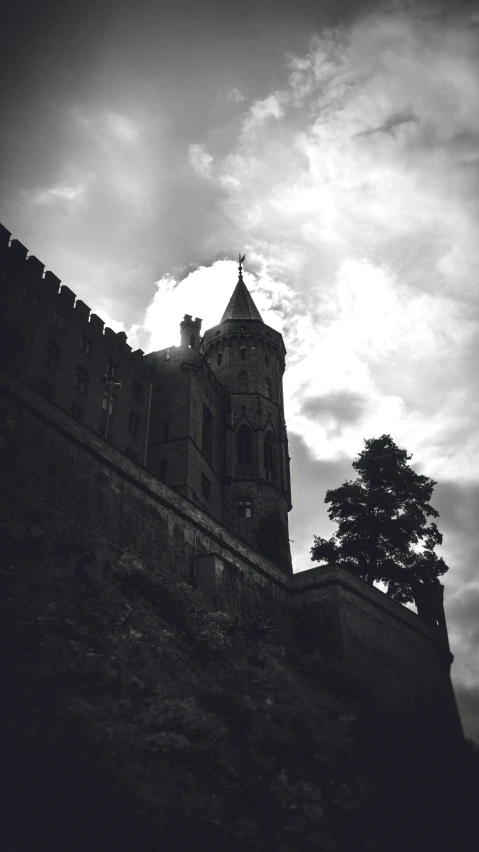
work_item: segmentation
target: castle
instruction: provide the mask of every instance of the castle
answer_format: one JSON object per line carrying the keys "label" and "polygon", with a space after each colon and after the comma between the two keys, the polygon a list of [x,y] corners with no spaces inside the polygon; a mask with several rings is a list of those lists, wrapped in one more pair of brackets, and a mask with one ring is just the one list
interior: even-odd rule
{"label": "castle", "polygon": [[145,355],[141,350],[132,351],[123,332],[115,333],[73,293],[0,225],[1,344],[0,357],[2,396],[0,439],[4,452],[4,497],[82,547],[97,546],[99,573],[109,561],[102,553],[125,549],[139,555],[154,570],[165,570],[202,589],[214,608],[271,620],[285,643],[293,636],[306,653],[316,653],[387,713],[432,713],[449,731],[461,732],[450,676],[451,659],[442,604],[442,586],[414,614],[337,566],[318,567],[293,575],[288,532],[291,493],[287,431],[284,418],[282,386],[286,351],[281,334],[265,324],[243,280],[241,262],[238,280],[219,324],[201,334],[201,319],[183,316],[180,345]]}
{"label": "castle", "polygon": [[[43,265],[16,240],[12,241],[3,264],[5,302],[3,347],[4,363],[21,379],[87,427],[142,464],[166,484],[202,507],[208,514],[291,573],[287,514],[291,507],[288,446],[283,407],[282,378],[285,366],[285,348],[281,334],[265,325],[244,282],[240,265],[238,282],[220,323],[201,336],[201,321],[186,314],[181,324],[181,345],[144,355],[141,350],[131,351],[124,332],[114,333],[80,300],[50,272],[43,277]],[[2,227],[0,237],[4,251],[8,247],[9,233]]]}

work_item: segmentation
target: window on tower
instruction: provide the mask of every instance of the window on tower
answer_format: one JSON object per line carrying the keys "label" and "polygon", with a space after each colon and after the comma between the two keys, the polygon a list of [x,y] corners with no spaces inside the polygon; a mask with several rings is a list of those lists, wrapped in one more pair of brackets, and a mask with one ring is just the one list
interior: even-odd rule
{"label": "window on tower", "polygon": [[238,432],[237,441],[238,476],[241,478],[247,478],[251,475],[252,453],[252,439],[251,430],[246,426],[242,426]]}
{"label": "window on tower", "polygon": [[274,449],[274,445],[272,436],[269,432],[264,439],[264,465],[266,481],[273,484],[275,477]]}
{"label": "window on tower", "polygon": [[80,365],[77,365],[74,381],[74,385],[76,389],[82,393],[86,392],[88,387],[89,375],[87,371]]}
{"label": "window on tower", "polygon": [[252,510],[251,501],[246,499],[243,499],[238,501],[238,516],[245,518],[251,518],[252,514]]}
{"label": "window on tower", "polygon": [[61,357],[61,349],[53,340],[48,340],[47,345],[47,354],[46,359],[48,366],[56,370],[59,368]]}
{"label": "window on tower", "polygon": [[265,395],[268,399],[272,400],[272,385],[271,381],[269,377],[266,377],[265,382]]}
{"label": "window on tower", "polygon": [[201,491],[204,498],[209,502],[211,501],[211,482],[202,471],[201,476]]}
{"label": "window on tower", "polygon": [[242,371],[239,375],[239,391],[242,392],[247,392],[248,390],[248,376],[246,372],[247,371]]}
{"label": "window on tower", "polygon": [[203,403],[202,433],[202,451],[204,456],[209,463],[211,463],[212,455],[213,422],[212,414],[208,407]]}

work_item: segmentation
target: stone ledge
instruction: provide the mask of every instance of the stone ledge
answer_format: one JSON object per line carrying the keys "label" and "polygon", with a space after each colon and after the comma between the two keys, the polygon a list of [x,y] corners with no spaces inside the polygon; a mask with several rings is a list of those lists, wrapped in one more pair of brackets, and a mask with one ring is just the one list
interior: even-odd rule
{"label": "stone ledge", "polygon": [[325,565],[316,567],[294,575],[291,579],[291,593],[296,606],[300,606],[302,595],[310,596],[312,592],[333,584],[346,589],[367,601],[373,606],[380,609],[409,627],[425,636],[435,643],[439,640],[438,634],[412,611],[387,597],[383,592],[359,579],[338,565]]}

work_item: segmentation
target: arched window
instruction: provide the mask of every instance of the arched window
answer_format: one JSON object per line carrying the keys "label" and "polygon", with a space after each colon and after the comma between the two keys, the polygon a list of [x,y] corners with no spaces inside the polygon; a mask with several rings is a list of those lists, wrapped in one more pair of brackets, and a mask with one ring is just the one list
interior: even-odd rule
{"label": "arched window", "polygon": [[238,432],[237,441],[238,476],[244,478],[251,476],[252,452],[252,438],[250,429],[246,426],[243,425]]}
{"label": "arched window", "polygon": [[248,390],[248,376],[246,372],[247,371],[241,371],[238,378],[239,390],[241,392],[247,392]]}
{"label": "arched window", "polygon": [[266,376],[265,383],[265,395],[268,399],[272,400],[272,385],[271,381],[268,376],[267,378]]}
{"label": "arched window", "polygon": [[264,461],[265,477],[267,482],[274,483],[275,477],[274,445],[272,436],[269,432],[264,439]]}

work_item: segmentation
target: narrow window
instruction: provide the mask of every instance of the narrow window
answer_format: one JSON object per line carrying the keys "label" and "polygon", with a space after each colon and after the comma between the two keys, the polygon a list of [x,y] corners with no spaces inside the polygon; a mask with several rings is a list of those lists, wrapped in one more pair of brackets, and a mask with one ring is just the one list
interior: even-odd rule
{"label": "narrow window", "polygon": [[195,335],[190,335],[189,340],[189,348],[195,349]]}
{"label": "narrow window", "polygon": [[170,421],[166,420],[162,422],[162,432],[163,442],[167,442],[169,438],[169,433]]}
{"label": "narrow window", "polygon": [[118,365],[114,363],[110,358],[107,362],[106,377],[107,381],[112,381],[116,378],[118,371]]}
{"label": "narrow window", "polygon": [[204,498],[209,502],[211,499],[211,482],[202,471],[201,476],[201,491]]}
{"label": "narrow window", "polygon": [[77,365],[75,376],[74,383],[75,388],[82,393],[86,392],[87,389],[89,376],[87,371],[80,365]]}
{"label": "narrow window", "polygon": [[238,501],[238,517],[251,518],[252,514],[251,505],[251,501],[246,499]]}
{"label": "narrow window", "polygon": [[88,355],[90,353],[92,346],[92,341],[87,335],[83,334],[81,336],[80,343],[80,347],[81,351]]}
{"label": "narrow window", "polygon": [[49,340],[47,344],[47,364],[54,369],[58,369],[60,363],[61,353],[61,348],[53,341]]}
{"label": "narrow window", "polygon": [[275,470],[274,467],[274,449],[273,440],[270,433],[265,437],[264,444],[264,459],[265,477],[268,483],[274,483]]}
{"label": "narrow window", "polygon": [[64,330],[65,326],[65,318],[63,314],[57,310],[55,309],[53,312],[53,322],[56,327],[61,330]]}
{"label": "narrow window", "polygon": [[166,474],[167,468],[167,459],[161,459],[159,465],[159,474],[160,478],[164,478]]}
{"label": "narrow window", "polygon": [[239,376],[239,388],[240,392],[247,392],[248,390],[248,376],[246,372],[247,371],[242,371]]}
{"label": "narrow window", "polygon": [[109,388],[105,388],[103,394],[102,407],[103,411],[108,412],[111,416],[113,412],[113,397],[111,393]]}
{"label": "narrow window", "polygon": [[238,432],[237,443],[238,475],[243,478],[247,478],[251,473],[250,469],[252,460],[252,447],[251,432],[247,426],[242,426]]}
{"label": "narrow window", "polygon": [[129,416],[129,434],[133,437],[137,437],[139,432],[140,421],[140,417],[136,411],[132,409]]}
{"label": "narrow window", "polygon": [[265,395],[270,401],[272,398],[272,385],[271,381],[268,376],[267,378],[266,376],[265,383]]}
{"label": "narrow window", "polygon": [[217,356],[217,364],[218,366],[221,365],[222,361],[222,354],[220,351]]}
{"label": "narrow window", "polygon": [[202,433],[202,451],[204,456],[208,462],[211,462],[212,454],[213,423],[213,418],[211,412],[207,406],[203,403]]}

